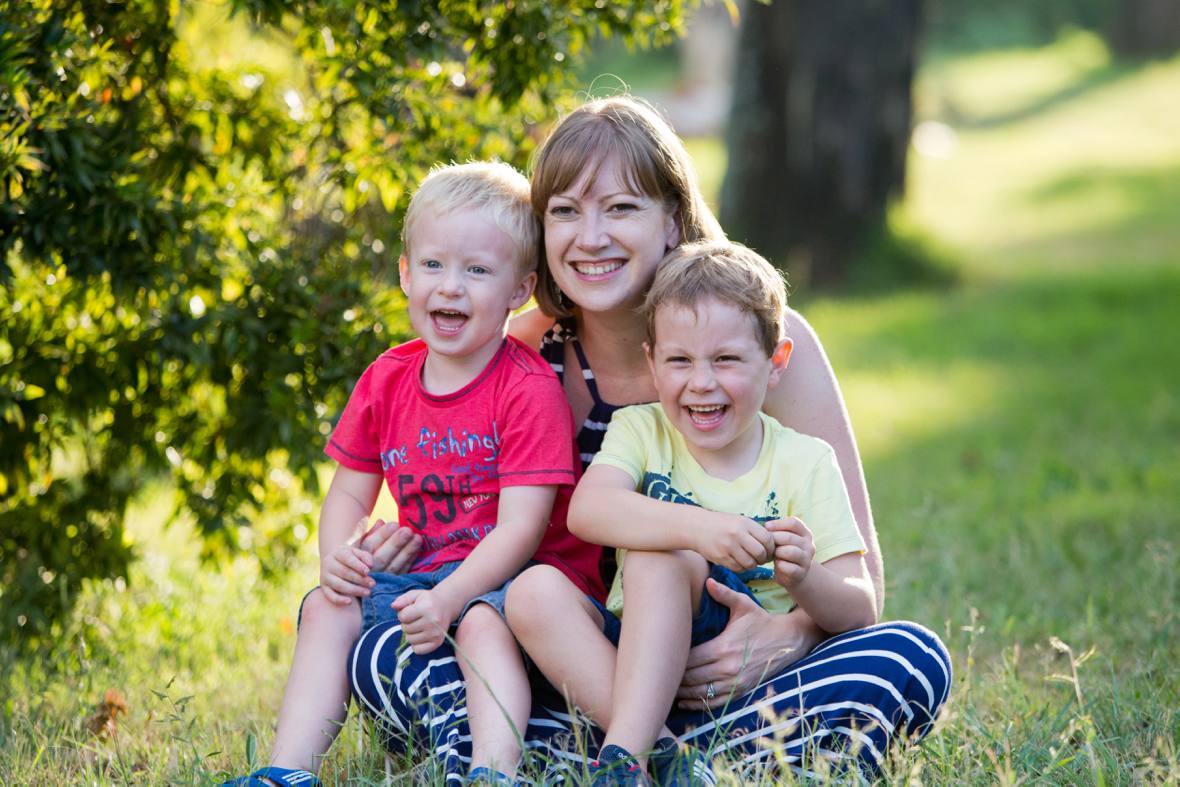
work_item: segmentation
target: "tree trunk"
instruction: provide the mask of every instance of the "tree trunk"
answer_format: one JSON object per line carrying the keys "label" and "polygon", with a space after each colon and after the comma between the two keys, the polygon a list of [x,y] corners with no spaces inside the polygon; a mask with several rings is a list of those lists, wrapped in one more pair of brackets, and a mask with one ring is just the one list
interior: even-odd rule
{"label": "tree trunk", "polygon": [[911,84],[915,67],[921,0],[777,0],[769,5],[749,3],[744,6],[728,135],[729,165],[722,188],[722,224],[733,239],[747,243],[804,282],[833,285],[845,279],[864,240],[882,225],[888,200],[903,191],[911,115]]}
{"label": "tree trunk", "polygon": [[1119,55],[1136,57],[1170,55],[1180,49],[1180,0],[1121,0],[1114,11],[1107,37],[1110,47]]}

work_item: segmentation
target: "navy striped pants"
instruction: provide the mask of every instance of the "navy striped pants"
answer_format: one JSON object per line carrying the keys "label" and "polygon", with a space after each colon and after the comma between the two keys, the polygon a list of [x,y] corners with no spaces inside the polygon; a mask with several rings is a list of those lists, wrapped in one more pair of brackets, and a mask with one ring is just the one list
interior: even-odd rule
{"label": "navy striped pants", "polygon": [[[867,776],[877,772],[892,739],[921,739],[930,729],[950,690],[952,670],[949,654],[935,633],[912,622],[889,622],[839,635],[820,644],[807,656],[718,711],[674,712],[667,723],[680,739],[728,756],[741,770],[783,766],[806,771],[819,761],[853,764]],[[401,646],[401,627],[395,620],[364,631],[353,650],[349,664],[351,685],[359,706],[376,718],[390,752],[429,754],[449,782],[463,778],[472,754],[462,675],[449,643],[422,657]],[[536,700],[524,735],[528,751],[539,751],[553,764],[567,763],[572,772],[580,774],[585,758],[585,739],[579,744],[577,723],[556,695],[550,701]],[[548,776],[559,781],[560,768]]]}

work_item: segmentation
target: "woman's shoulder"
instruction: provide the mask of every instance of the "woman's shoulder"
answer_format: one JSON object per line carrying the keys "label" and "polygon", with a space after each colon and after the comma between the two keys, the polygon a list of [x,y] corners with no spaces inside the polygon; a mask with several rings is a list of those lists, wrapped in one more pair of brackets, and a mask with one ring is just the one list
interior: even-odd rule
{"label": "woman's shoulder", "polygon": [[554,324],[553,318],[546,315],[538,308],[534,307],[511,318],[508,324],[508,333],[526,345],[534,349],[540,347],[543,336]]}
{"label": "woman's shoulder", "polygon": [[787,336],[793,341],[793,349],[786,368],[775,385],[768,391],[763,410],[785,425],[803,433],[822,437],[830,442],[829,433],[834,424],[847,421],[843,400],[825,350],[814,330],[804,317],[796,311],[789,309],[785,317]]}

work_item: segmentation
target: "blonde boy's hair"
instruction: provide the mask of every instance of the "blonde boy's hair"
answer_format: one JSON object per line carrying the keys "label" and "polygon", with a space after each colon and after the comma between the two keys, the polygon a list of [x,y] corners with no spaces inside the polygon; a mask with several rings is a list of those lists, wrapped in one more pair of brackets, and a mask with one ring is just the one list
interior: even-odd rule
{"label": "blonde boy's hair", "polygon": [[417,223],[423,215],[441,215],[465,209],[487,210],[494,223],[512,239],[518,251],[515,261],[521,276],[537,268],[540,227],[531,207],[529,181],[510,165],[499,162],[470,162],[465,164],[436,165],[422,182],[412,197],[405,216],[402,235],[403,253],[409,256]]}
{"label": "blonde boy's hair", "polygon": [[728,303],[752,317],[757,338],[769,357],[773,354],[783,334],[782,327],[787,298],[784,279],[781,273],[757,253],[739,243],[707,241],[682,245],[668,254],[661,263],[641,310],[645,320],[649,348],[655,345],[655,318],[659,309],[670,305],[696,310],[701,302],[712,299]]}
{"label": "blonde boy's hair", "polygon": [[[598,169],[612,156],[617,157],[625,185],[639,194],[659,200],[674,215],[681,242],[710,239],[724,240],[725,236],[702,196],[691,160],[682,142],[670,126],[649,104],[630,96],[617,96],[587,102],[562,118],[536,154],[531,178],[533,207],[538,216],[544,216],[551,196],[568,190],[588,170],[592,180]],[[546,265],[540,265],[535,296],[542,311],[549,316],[562,317],[571,315],[570,305],[565,303]]]}

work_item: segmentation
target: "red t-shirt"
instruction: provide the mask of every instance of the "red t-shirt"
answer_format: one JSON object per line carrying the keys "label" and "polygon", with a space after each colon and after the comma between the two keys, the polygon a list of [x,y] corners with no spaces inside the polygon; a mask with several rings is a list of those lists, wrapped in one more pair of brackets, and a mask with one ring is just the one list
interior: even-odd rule
{"label": "red t-shirt", "polygon": [[411,571],[426,571],[466,557],[497,522],[499,491],[502,486],[557,485],[558,492],[548,529],[533,559],[558,568],[585,592],[601,599],[605,594],[597,567],[601,548],[576,539],[566,528],[568,501],[580,467],[573,436],[572,416],[561,384],[542,357],[515,338],[508,337],[487,367],[466,387],[441,397],[428,393],[421,384],[421,373],[428,351],[422,340],[413,340],[385,352],[371,364],[358,381],[324,451],[345,467],[361,472],[382,473],[398,505],[400,525],[414,527],[423,537],[423,548]]}

